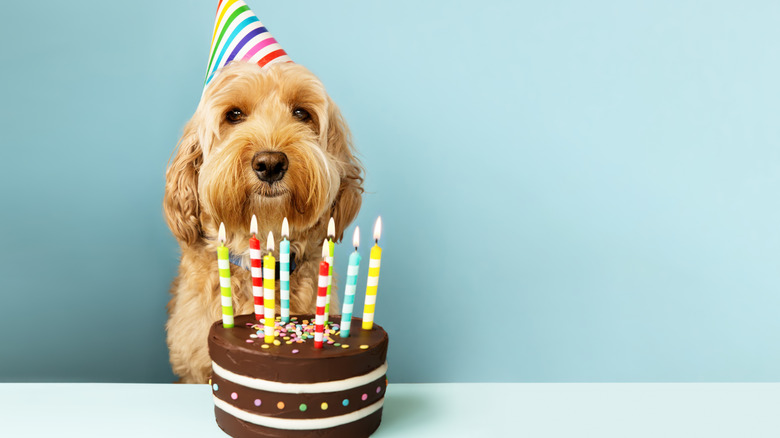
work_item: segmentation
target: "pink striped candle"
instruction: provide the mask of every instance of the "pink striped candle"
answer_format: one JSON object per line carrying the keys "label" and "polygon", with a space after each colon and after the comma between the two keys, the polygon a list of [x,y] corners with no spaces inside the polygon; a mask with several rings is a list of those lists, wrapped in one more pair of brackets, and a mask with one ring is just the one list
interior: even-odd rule
{"label": "pink striped candle", "polygon": [[258,228],[256,215],[252,215],[250,230],[252,236],[249,241],[251,266],[252,288],[254,303],[255,319],[259,321],[264,318],[263,284],[262,263],[260,241],[256,237]]}
{"label": "pink striped candle", "polygon": [[315,328],[314,347],[319,349],[323,348],[323,338],[325,318],[325,308],[327,292],[329,264],[325,260],[328,255],[328,242],[326,239],[323,244],[323,250],[322,254],[323,260],[320,264],[317,299],[316,304]]}

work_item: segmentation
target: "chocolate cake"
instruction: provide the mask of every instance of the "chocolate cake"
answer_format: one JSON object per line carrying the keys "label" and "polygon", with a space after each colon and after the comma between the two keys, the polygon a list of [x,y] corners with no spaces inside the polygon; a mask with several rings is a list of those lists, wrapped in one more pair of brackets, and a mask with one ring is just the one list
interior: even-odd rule
{"label": "chocolate cake", "polygon": [[252,315],[236,316],[234,328],[225,328],[220,320],[211,327],[208,342],[212,365],[212,386],[217,424],[232,437],[367,437],[379,427],[386,386],[386,359],[388,336],[376,323],[371,330],[361,330],[362,319],[353,317],[350,338],[340,338],[337,324],[327,324],[323,349],[313,348],[314,320],[312,315],[292,317],[288,325],[276,320],[276,335],[274,343],[266,344],[263,338],[263,325]]}

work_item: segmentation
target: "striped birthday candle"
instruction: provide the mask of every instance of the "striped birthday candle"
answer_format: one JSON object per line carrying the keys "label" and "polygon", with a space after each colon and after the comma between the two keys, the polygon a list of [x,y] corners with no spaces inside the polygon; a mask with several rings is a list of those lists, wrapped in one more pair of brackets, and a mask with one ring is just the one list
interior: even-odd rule
{"label": "striped birthday candle", "polygon": [[351,325],[351,321],[354,304],[354,299],[361,257],[358,252],[359,242],[359,227],[356,227],[353,236],[353,245],[355,250],[350,256],[348,262],[348,267],[344,301],[342,308],[342,314],[340,326],[340,335],[343,339],[349,337]]}
{"label": "striped birthday candle", "polygon": [[379,275],[380,271],[382,250],[378,243],[381,233],[381,217],[379,217],[376,222],[374,233],[375,244],[370,251],[369,267],[364,308],[362,328],[365,330],[369,330],[373,328],[373,324],[378,286]]}
{"label": "striped birthday candle", "polygon": [[286,216],[283,220],[281,235],[283,240],[280,243],[280,279],[281,321],[287,324],[290,320],[290,309],[289,305],[290,297],[290,285],[289,281],[290,275],[290,241],[288,240],[289,234],[289,225]]}
{"label": "striped birthday candle", "polygon": [[328,224],[327,234],[328,240],[328,256],[325,260],[328,262],[329,268],[327,279],[327,289],[325,309],[325,321],[328,322],[331,297],[332,275],[333,271],[334,253],[335,225],[333,217],[331,217]]}
{"label": "striped birthday candle", "polygon": [[326,239],[323,243],[322,255],[323,259],[320,264],[318,283],[318,291],[316,303],[315,329],[314,348],[323,348],[323,337],[325,321],[325,308],[327,288],[327,278],[329,266],[326,260],[328,252],[328,243]]}
{"label": "striped birthday candle", "polygon": [[293,62],[290,58],[243,0],[220,0],[217,9],[204,88],[212,81],[218,70],[234,60],[255,63],[262,67],[272,63],[281,62]]}
{"label": "striped birthday candle", "polygon": [[226,233],[224,224],[222,222],[219,228],[218,237],[220,244],[218,248],[218,265],[221,294],[222,313],[223,325],[226,329],[234,327],[234,317],[232,301],[231,284],[229,257],[229,249],[224,245],[226,241]]}
{"label": "striped birthday candle", "polygon": [[256,320],[260,321],[264,316],[264,309],[263,296],[264,292],[263,287],[262,262],[261,256],[260,241],[256,237],[258,227],[257,223],[257,219],[254,214],[251,221],[250,230],[252,236],[249,241],[251,266],[252,288],[254,303],[254,308]]}
{"label": "striped birthday candle", "polygon": [[274,246],[274,240],[272,232],[269,232],[267,243],[267,248],[268,254],[263,258],[264,274],[264,339],[265,343],[274,343],[275,316],[275,270],[276,260],[272,253]]}

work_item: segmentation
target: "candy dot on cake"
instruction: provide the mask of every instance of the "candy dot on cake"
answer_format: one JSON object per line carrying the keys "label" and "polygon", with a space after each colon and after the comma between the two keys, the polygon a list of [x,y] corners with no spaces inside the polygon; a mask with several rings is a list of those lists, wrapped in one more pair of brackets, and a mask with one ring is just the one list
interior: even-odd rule
{"label": "candy dot on cake", "polygon": [[307,409],[307,405],[303,403],[301,405],[300,403],[299,409],[301,412],[305,412]]}
{"label": "candy dot on cake", "polygon": [[285,405],[283,401],[279,401],[277,404],[277,408],[280,409],[284,409]]}
{"label": "candy dot on cake", "polygon": [[346,407],[347,406],[349,405],[349,401],[348,399],[344,399],[342,402],[342,405]]}
{"label": "candy dot on cake", "polygon": [[231,397],[234,401],[235,400],[238,398],[238,394],[236,392],[232,392],[234,393],[231,393]]}
{"label": "candy dot on cake", "polygon": [[367,395],[365,392],[361,397],[361,398],[363,401],[367,400]]}
{"label": "candy dot on cake", "polygon": [[327,410],[328,409],[328,405],[327,402],[323,402],[321,405],[321,409],[323,410]]}
{"label": "candy dot on cake", "polygon": [[217,391],[219,387],[217,383],[214,383],[213,386],[213,390],[216,391]]}
{"label": "candy dot on cake", "polygon": [[379,393],[381,392],[381,386],[379,386],[376,388],[376,392]]}
{"label": "candy dot on cake", "polygon": [[254,405],[260,407],[262,403],[261,399],[255,399],[254,401]]}

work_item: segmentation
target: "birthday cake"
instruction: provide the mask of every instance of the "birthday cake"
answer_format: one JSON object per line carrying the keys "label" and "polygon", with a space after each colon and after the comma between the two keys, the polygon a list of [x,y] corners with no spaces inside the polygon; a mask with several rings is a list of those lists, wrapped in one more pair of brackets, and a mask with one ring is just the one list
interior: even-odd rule
{"label": "birthday cake", "polygon": [[217,423],[225,432],[234,437],[368,437],[380,424],[386,386],[388,335],[382,328],[374,323],[372,330],[361,330],[362,319],[353,317],[350,336],[344,339],[339,336],[338,324],[329,323],[325,331],[323,348],[314,348],[315,323],[312,315],[291,317],[289,324],[282,324],[277,317],[274,342],[265,344],[263,326],[253,315],[236,316],[234,328],[225,328],[220,320],[211,327],[208,340],[209,353],[212,360],[212,388]]}

